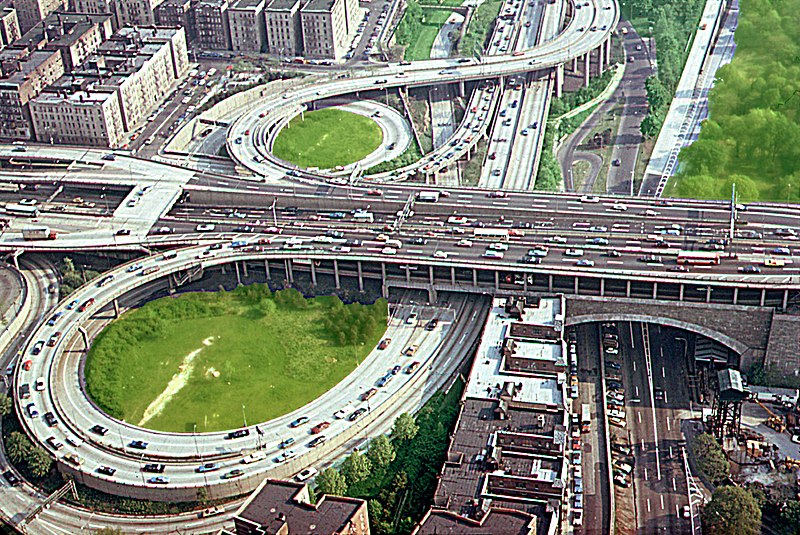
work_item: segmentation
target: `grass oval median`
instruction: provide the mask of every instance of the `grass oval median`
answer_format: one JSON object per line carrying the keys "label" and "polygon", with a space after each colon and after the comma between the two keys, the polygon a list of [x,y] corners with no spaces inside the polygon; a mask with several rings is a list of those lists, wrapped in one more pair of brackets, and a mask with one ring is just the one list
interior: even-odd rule
{"label": "grass oval median", "polygon": [[315,167],[322,169],[329,169],[350,164],[364,158],[378,148],[383,140],[383,133],[379,125],[369,117],[334,108],[326,108],[321,110],[308,112],[296,117],[278,133],[273,146],[273,154],[279,158],[304,168]]}
{"label": "grass oval median", "polygon": [[87,357],[85,372],[87,394],[98,406],[112,416],[149,429],[172,432],[210,432],[242,427],[245,416],[250,425],[284,415],[319,397],[350,373],[375,347],[386,328],[387,306],[382,300],[370,305],[345,305],[336,297],[303,298],[295,289],[272,293],[265,285],[250,285],[228,292],[193,293],[158,299],[126,313],[106,327],[94,341]]}

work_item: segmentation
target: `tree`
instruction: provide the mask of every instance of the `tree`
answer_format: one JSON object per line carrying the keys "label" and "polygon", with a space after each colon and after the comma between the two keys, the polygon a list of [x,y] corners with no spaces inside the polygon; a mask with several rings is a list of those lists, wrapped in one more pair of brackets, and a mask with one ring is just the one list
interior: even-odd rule
{"label": "tree", "polygon": [[13,400],[8,396],[4,394],[0,394],[0,416],[5,416],[9,414],[13,408]]}
{"label": "tree", "polygon": [[714,492],[711,500],[705,507],[702,514],[703,532],[707,535],[756,535],[760,533],[761,525],[761,512],[755,499],[746,489],[732,486],[723,486],[717,488]]}
{"label": "tree", "polygon": [[406,441],[414,438],[417,434],[419,430],[419,427],[413,417],[407,413],[403,413],[395,420],[392,432],[392,438],[402,441]]}
{"label": "tree", "polygon": [[395,459],[396,453],[393,446],[389,440],[385,435],[381,435],[371,441],[367,456],[369,459],[376,468],[384,468],[390,464]]}
{"label": "tree", "polygon": [[800,501],[792,500],[787,503],[780,513],[781,519],[791,533],[798,533],[800,530]]}
{"label": "tree", "polygon": [[714,437],[707,433],[703,433],[694,437],[690,443],[690,453],[698,468],[707,479],[712,483],[716,484],[728,477],[730,473],[730,465],[722,449]]}
{"label": "tree", "polygon": [[347,488],[347,484],[344,477],[339,471],[334,468],[328,468],[322,472],[316,477],[317,491],[320,494],[326,494],[342,496],[346,493]]}
{"label": "tree", "polygon": [[27,437],[22,433],[15,431],[10,434],[5,443],[6,452],[10,460],[14,463],[20,463],[26,460],[31,449],[32,445]]}
{"label": "tree", "polygon": [[47,452],[40,448],[33,448],[29,453],[27,460],[27,463],[34,476],[39,477],[44,477],[48,475],[53,465],[53,461]]}
{"label": "tree", "polygon": [[340,468],[340,472],[344,477],[349,487],[354,485],[364,480],[370,473],[372,463],[367,457],[358,452],[354,452],[344,460]]}
{"label": "tree", "polygon": [[208,489],[204,486],[199,488],[198,489],[196,495],[196,499],[198,503],[204,504],[208,502],[209,496]]}

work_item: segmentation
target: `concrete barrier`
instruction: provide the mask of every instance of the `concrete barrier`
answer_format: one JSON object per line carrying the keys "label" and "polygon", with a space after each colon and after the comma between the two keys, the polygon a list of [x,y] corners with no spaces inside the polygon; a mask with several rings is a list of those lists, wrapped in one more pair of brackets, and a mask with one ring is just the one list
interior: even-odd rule
{"label": "concrete barrier", "polygon": [[29,313],[31,305],[30,300],[30,292],[28,286],[27,281],[20,271],[10,265],[6,268],[12,270],[17,278],[22,290],[14,303],[13,310],[14,317],[10,322],[5,325],[0,333],[0,354],[5,352],[16,336],[19,332]]}

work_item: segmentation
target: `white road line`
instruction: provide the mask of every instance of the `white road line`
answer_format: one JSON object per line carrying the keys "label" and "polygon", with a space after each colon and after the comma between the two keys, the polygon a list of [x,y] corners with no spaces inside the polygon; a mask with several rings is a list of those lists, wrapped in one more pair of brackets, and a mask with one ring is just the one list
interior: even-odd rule
{"label": "white road line", "polygon": [[637,398],[639,398],[639,392],[638,385],[634,385],[634,390],[636,399]]}
{"label": "white road line", "polygon": [[660,501],[661,509],[663,510],[665,508],[664,503],[663,493],[662,495],[661,493],[660,497]]}
{"label": "white road line", "polygon": [[637,412],[638,422],[639,423],[641,424],[642,423],[641,412]]}
{"label": "white road line", "polygon": [[644,480],[648,480],[648,472],[646,466],[644,469]]}
{"label": "white road line", "polygon": [[679,505],[677,504],[675,504],[676,513],[676,517],[679,518],[680,518],[680,514]]}
{"label": "white road line", "polygon": [[607,261],[607,264],[624,265],[624,261],[618,261],[611,260]]}
{"label": "white road line", "polygon": [[641,441],[641,447],[643,454],[646,450],[645,445],[645,442],[643,438]]}
{"label": "white road line", "polygon": [[[633,367],[633,371],[636,372],[636,362],[634,359],[632,362]],[[639,388],[637,387],[636,387],[637,389]]]}
{"label": "white road line", "polygon": [[[676,492],[677,490],[676,480],[673,476],[672,480],[673,486],[673,491]],[[678,507],[676,503],[676,510],[677,508]]]}
{"label": "white road line", "polygon": [[666,420],[667,430],[670,431],[671,431],[671,426],[670,421],[668,416],[665,420]]}
{"label": "white road line", "polygon": [[665,378],[665,369],[662,365],[661,371],[662,369],[662,378]]}
{"label": "white road line", "polygon": [[649,498],[646,501],[647,505],[647,509],[648,513],[651,512],[651,506]]}
{"label": "white road line", "polygon": [[665,405],[668,404],[668,399],[667,392],[668,391],[664,390],[664,401]]}

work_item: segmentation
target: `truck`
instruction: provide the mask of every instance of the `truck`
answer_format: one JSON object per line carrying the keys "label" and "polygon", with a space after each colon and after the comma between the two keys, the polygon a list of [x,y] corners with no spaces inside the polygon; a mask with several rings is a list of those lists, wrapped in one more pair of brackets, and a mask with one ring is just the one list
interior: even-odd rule
{"label": "truck", "polygon": [[47,226],[31,226],[22,228],[22,235],[24,240],[52,240],[57,238],[57,233],[53,231]]}
{"label": "truck", "polygon": [[417,201],[420,202],[434,203],[438,202],[440,197],[440,193],[436,191],[421,191],[417,193]]}
{"label": "truck", "polygon": [[587,403],[582,404],[581,411],[581,433],[588,433],[591,419],[590,414],[590,405]]}

